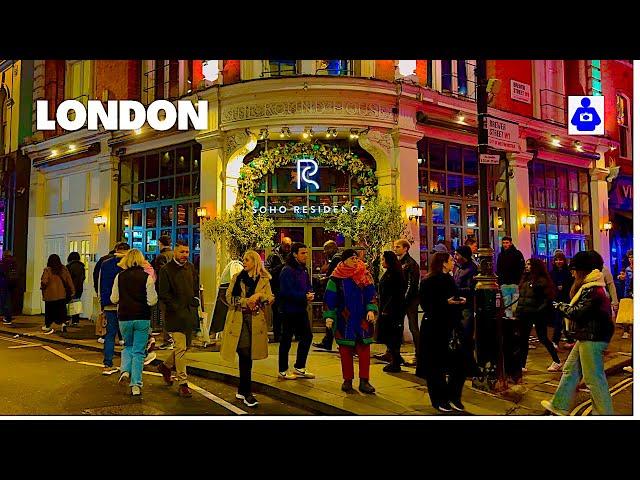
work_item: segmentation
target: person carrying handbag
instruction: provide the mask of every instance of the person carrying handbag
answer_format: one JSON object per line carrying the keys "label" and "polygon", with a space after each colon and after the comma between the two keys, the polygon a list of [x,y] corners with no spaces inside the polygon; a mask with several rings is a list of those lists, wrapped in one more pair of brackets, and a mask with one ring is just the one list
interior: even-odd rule
{"label": "person carrying handbag", "polygon": [[70,275],[67,269],[61,262],[60,258],[57,254],[53,254],[48,257],[47,265],[41,277],[41,287],[43,298],[45,302],[45,324],[42,328],[44,334],[51,334],[55,330],[50,326],[54,323],[61,324],[61,333],[66,332],[67,324],[67,312],[66,305],[71,298],[75,295],[75,289]]}

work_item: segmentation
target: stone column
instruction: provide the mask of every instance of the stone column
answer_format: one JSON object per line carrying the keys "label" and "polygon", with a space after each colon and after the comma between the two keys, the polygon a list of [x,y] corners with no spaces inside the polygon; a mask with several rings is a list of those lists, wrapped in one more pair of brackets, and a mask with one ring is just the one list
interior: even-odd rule
{"label": "stone column", "polygon": [[[528,163],[533,157],[533,153],[527,152],[521,152],[517,153],[508,153],[507,156],[509,164],[508,174],[510,233],[514,244],[522,253],[525,259],[530,258],[532,254],[531,233],[530,227],[523,225],[523,220],[530,212],[530,203],[529,180]],[[500,246],[498,244],[495,251],[499,251]]]}
{"label": "stone column", "polygon": [[[212,218],[224,211],[222,197],[223,142],[218,134],[207,134],[206,136],[196,138],[202,146],[201,157],[201,175],[200,206],[207,208],[207,215]],[[200,261],[200,282],[204,287],[203,296],[204,303],[203,310],[207,313],[203,333],[203,341],[210,342],[208,332],[217,294],[220,275],[225,266],[218,261],[225,261],[218,254],[219,245],[214,244],[211,240],[206,239],[201,230]]]}
{"label": "stone column", "polygon": [[[36,169],[33,169],[30,177],[27,244],[28,248],[27,252],[43,252],[45,247],[44,242],[45,233],[44,228],[45,198],[45,175]],[[40,281],[43,270],[45,266],[45,257],[42,255],[27,254],[26,276],[26,287],[23,305],[23,314],[30,315],[37,315],[43,313],[42,308],[42,297],[40,287]]]}
{"label": "stone column", "polygon": [[605,266],[610,267],[610,252],[609,231],[605,231],[603,228],[604,223],[610,220],[609,218],[608,187],[606,179],[610,172],[608,168],[605,168],[605,152],[609,150],[607,146],[599,146],[595,149],[601,157],[593,163],[596,165],[590,171],[591,206],[592,212],[591,219],[591,223],[593,243],[593,249],[600,253],[603,258]]}

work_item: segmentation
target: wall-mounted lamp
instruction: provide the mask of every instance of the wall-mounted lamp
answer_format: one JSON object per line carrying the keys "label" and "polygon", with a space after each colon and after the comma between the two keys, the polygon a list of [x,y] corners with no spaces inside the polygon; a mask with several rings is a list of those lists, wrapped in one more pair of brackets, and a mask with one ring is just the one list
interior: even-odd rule
{"label": "wall-mounted lamp", "polygon": [[612,222],[608,221],[606,222],[604,222],[603,226],[601,230],[601,231],[606,233],[607,232],[612,229]]}
{"label": "wall-mounted lamp", "polygon": [[458,112],[457,116],[456,117],[458,123],[464,123],[465,118],[465,114],[462,112]]}
{"label": "wall-mounted lamp", "polygon": [[99,229],[106,226],[107,220],[106,216],[101,215],[97,215],[93,217],[93,222],[98,228]]}
{"label": "wall-mounted lamp", "polygon": [[280,134],[280,138],[289,138],[290,136],[290,131],[289,127],[282,127]]}
{"label": "wall-mounted lamp", "polygon": [[422,207],[416,206],[412,207],[407,208],[408,219],[410,220],[414,220],[415,219],[416,221],[421,217],[423,216],[423,211]]}
{"label": "wall-mounted lamp", "polygon": [[359,138],[359,133],[358,129],[354,128],[350,129],[350,139],[355,139]]}
{"label": "wall-mounted lamp", "polygon": [[577,152],[583,152],[583,148],[581,142],[579,141],[574,141],[574,146]]}
{"label": "wall-mounted lamp", "polygon": [[210,218],[207,214],[207,210],[206,207],[199,207],[196,209],[196,213],[197,217],[201,220],[204,219],[208,220]]}
{"label": "wall-mounted lamp", "polygon": [[334,137],[334,139],[337,135],[337,129],[335,128],[329,127],[328,129],[327,127],[326,138]]}
{"label": "wall-mounted lamp", "polygon": [[314,133],[312,127],[306,127],[303,132],[302,136],[304,139],[308,139],[312,137],[313,137]]}
{"label": "wall-mounted lamp", "polygon": [[125,227],[129,227],[130,225],[130,220],[129,218],[125,218],[123,223]]}
{"label": "wall-mounted lamp", "polygon": [[551,144],[556,147],[562,146],[561,145],[560,140],[558,136],[559,135],[551,135]]}
{"label": "wall-mounted lamp", "polygon": [[580,224],[575,224],[573,228],[575,230],[573,231],[579,232],[583,229],[582,228]]}
{"label": "wall-mounted lamp", "polygon": [[499,228],[503,226],[504,224],[503,218],[502,217],[498,217],[497,220],[497,225]]}
{"label": "wall-mounted lamp", "polygon": [[524,226],[528,226],[530,227],[536,224],[537,220],[536,216],[532,214],[530,214],[523,218],[523,224]]}
{"label": "wall-mounted lamp", "polygon": [[269,135],[269,131],[268,128],[263,128],[260,130],[260,134],[259,139],[261,140],[265,140],[267,139]]}
{"label": "wall-mounted lamp", "polygon": [[418,165],[423,165],[421,164],[425,163],[426,160],[424,158],[420,158],[419,156],[418,161]]}

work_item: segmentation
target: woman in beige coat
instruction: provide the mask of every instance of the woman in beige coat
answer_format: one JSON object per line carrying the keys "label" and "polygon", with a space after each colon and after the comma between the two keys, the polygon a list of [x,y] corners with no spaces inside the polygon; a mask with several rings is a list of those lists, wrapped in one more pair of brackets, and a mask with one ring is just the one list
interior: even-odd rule
{"label": "woman in beige coat", "polygon": [[47,267],[45,268],[41,277],[41,287],[43,299],[45,303],[45,324],[42,328],[44,334],[51,334],[55,330],[50,326],[54,323],[61,324],[61,333],[66,332],[67,322],[67,315],[66,304],[75,294],[75,290],[73,282],[69,272],[61,262],[60,258],[57,254],[53,254],[48,257]]}
{"label": "woman in beige coat", "polygon": [[251,393],[251,377],[252,361],[267,358],[268,354],[268,341],[265,308],[273,303],[275,298],[271,291],[270,282],[271,276],[266,270],[258,253],[250,249],[243,256],[243,270],[233,276],[226,292],[226,300],[229,306],[222,337],[221,356],[225,361],[234,361],[236,351],[239,359],[240,382],[236,398],[241,399],[247,406],[254,407],[259,403]]}

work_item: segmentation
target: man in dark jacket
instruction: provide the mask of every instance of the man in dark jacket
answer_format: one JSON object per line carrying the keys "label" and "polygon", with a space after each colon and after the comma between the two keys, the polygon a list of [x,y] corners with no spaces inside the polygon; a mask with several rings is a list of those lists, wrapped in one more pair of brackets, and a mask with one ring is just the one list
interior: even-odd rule
{"label": "man in dark jacket", "polygon": [[0,264],[0,312],[3,316],[3,323],[7,325],[12,325],[12,313],[13,308],[12,303],[12,295],[18,284],[18,272],[17,263],[10,250],[5,250]]}
{"label": "man in dark jacket", "polygon": [[[406,283],[405,296],[406,314],[408,319],[409,327],[413,339],[416,358],[418,357],[419,343],[419,333],[418,314],[419,298],[420,268],[418,264],[409,254],[410,243],[405,239],[400,239],[394,242],[394,252],[400,261]],[[410,366],[415,366],[415,361],[410,363],[404,364]]]}
{"label": "man in dark jacket", "polygon": [[[327,283],[333,271],[340,262],[341,258],[338,246],[336,242],[332,240],[328,240],[323,246],[325,256],[328,262],[328,266],[321,280],[323,289],[326,288]],[[333,340],[334,338],[332,329],[326,327],[326,332],[324,338],[318,343],[313,343],[314,347],[330,351],[332,350]]]}
{"label": "man in dark jacket", "polygon": [[[312,333],[307,311],[307,304],[313,301],[314,297],[312,286],[306,266],[308,250],[305,244],[298,242],[292,244],[291,251],[285,266],[280,274],[280,286],[282,322],[282,335],[279,348],[279,377],[283,379],[308,378],[315,378],[314,374],[306,370],[306,360],[312,340]],[[299,340],[297,351],[296,361],[292,374],[288,370],[288,357],[292,339],[294,332]]]}
{"label": "man in dark jacket", "polygon": [[272,292],[275,297],[275,301],[272,307],[273,341],[276,343],[280,341],[282,332],[282,321],[280,313],[280,297],[279,293],[280,285],[280,274],[285,265],[287,256],[291,250],[292,240],[290,237],[284,237],[280,245],[274,249],[265,262],[265,267],[272,277],[270,281]]}
{"label": "man in dark jacket", "polygon": [[198,322],[199,290],[199,283],[197,273],[193,264],[188,261],[189,253],[188,243],[182,240],[177,240],[174,251],[173,260],[162,267],[159,273],[159,297],[166,306],[166,330],[171,333],[174,340],[174,348],[168,358],[158,366],[158,370],[163,376],[166,385],[172,385],[171,374],[171,368],[175,366],[179,387],[179,395],[183,397],[192,397],[188,384],[185,355],[191,340],[191,335]]}
{"label": "man in dark jacket", "polygon": [[[174,349],[174,344],[173,340],[165,327],[165,322],[166,310],[162,301],[158,301],[152,312],[152,327],[156,328],[160,326],[162,327],[163,344],[159,345],[158,349]],[[159,237],[160,252],[153,260],[152,265],[156,273],[156,291],[158,291],[158,286],[159,272],[163,266],[170,262],[173,258],[173,250],[171,247],[171,237],[167,235],[163,235]]]}
{"label": "man in dark jacket", "polygon": [[117,306],[111,302],[110,298],[114,282],[116,275],[123,269],[118,266],[119,262],[130,248],[127,243],[121,242],[115,246],[115,255],[103,261],[100,267],[98,280],[100,301],[101,307],[107,319],[106,334],[104,338],[104,357],[103,362],[104,366],[102,375],[110,375],[120,370],[113,366],[113,360],[115,345],[115,340],[119,330],[117,312]]}
{"label": "man in dark jacket", "polygon": [[505,316],[508,318],[513,318],[513,308],[510,306],[517,301],[518,295],[518,287],[524,271],[525,265],[525,261],[522,253],[513,245],[511,236],[504,236],[502,239],[502,248],[497,260],[497,274],[505,308]]}

